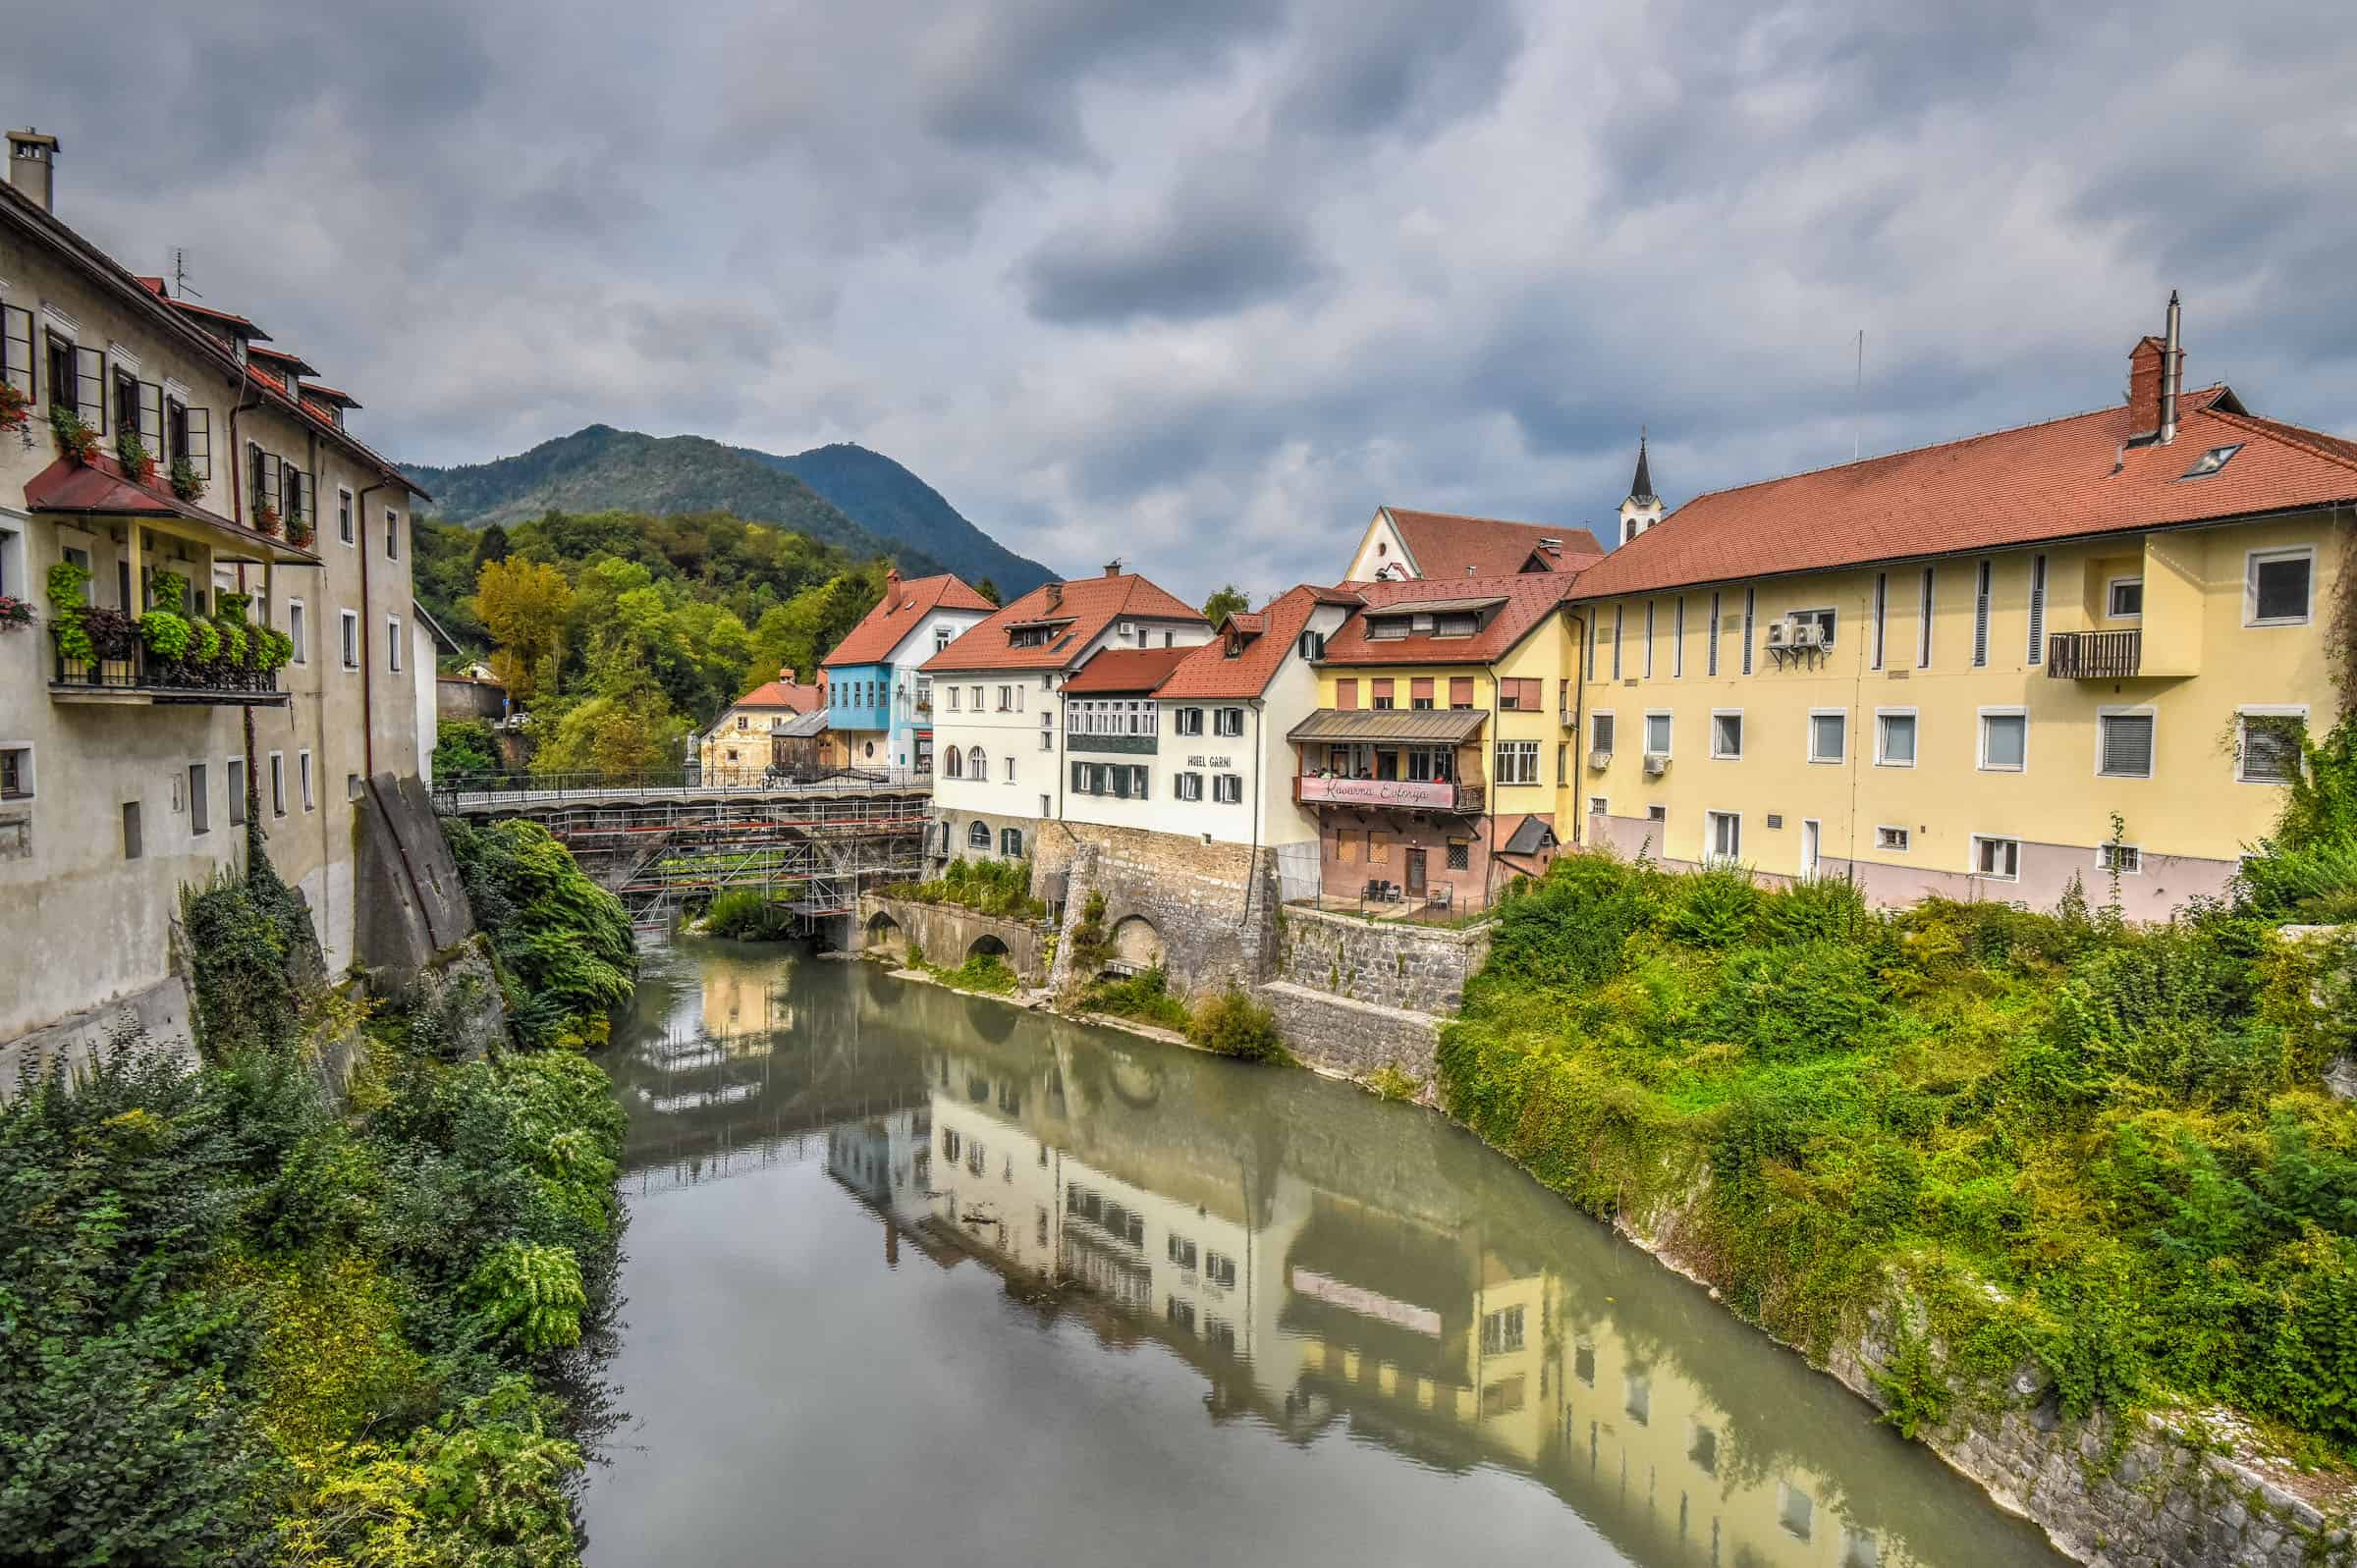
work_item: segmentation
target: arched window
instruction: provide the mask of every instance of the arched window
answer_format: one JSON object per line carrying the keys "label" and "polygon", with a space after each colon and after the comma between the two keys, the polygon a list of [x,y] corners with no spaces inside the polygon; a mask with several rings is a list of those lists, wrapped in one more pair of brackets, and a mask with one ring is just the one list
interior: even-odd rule
{"label": "arched window", "polygon": [[968,749],[968,775],[973,779],[980,782],[987,782],[989,776],[988,761],[983,747],[976,745]]}
{"label": "arched window", "polygon": [[991,831],[985,822],[978,820],[971,824],[968,833],[968,842],[971,847],[987,851],[991,844]]}
{"label": "arched window", "polygon": [[1000,852],[1005,856],[1011,858],[1020,858],[1023,848],[1021,830],[1012,827],[1005,827],[1000,832]]}
{"label": "arched window", "polygon": [[944,759],[945,776],[952,779],[961,778],[963,774],[963,755],[958,748],[952,747],[946,751]]}

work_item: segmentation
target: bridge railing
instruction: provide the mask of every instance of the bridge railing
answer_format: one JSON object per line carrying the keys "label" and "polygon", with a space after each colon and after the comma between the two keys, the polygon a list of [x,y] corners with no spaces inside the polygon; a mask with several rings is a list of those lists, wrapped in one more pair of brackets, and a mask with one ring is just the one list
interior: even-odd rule
{"label": "bridge railing", "polygon": [[697,769],[541,773],[516,770],[437,776],[431,787],[437,809],[445,811],[515,804],[656,797],[690,799],[774,795],[784,792],[828,795],[853,795],[893,789],[928,789],[932,774],[910,769],[879,768],[835,771],[806,777],[778,774],[749,778],[741,775],[706,782]]}

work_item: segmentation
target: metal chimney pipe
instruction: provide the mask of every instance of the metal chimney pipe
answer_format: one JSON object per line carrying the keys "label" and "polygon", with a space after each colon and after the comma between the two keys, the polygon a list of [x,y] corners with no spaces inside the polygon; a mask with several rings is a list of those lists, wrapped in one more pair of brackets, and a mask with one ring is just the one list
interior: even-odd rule
{"label": "metal chimney pipe", "polygon": [[2173,289],[2168,302],[2163,354],[2159,443],[2165,446],[2173,442],[2177,432],[2181,366],[2180,330],[2180,305],[2178,293]]}

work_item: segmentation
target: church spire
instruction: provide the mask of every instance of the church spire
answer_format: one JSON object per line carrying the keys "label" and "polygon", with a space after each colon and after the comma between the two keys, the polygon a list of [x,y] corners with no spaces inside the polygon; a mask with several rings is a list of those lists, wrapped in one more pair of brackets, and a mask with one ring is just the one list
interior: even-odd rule
{"label": "church spire", "polygon": [[1662,519],[1666,510],[1665,505],[1654,492],[1650,473],[1647,431],[1640,426],[1640,443],[1630,494],[1620,505],[1621,543],[1626,543]]}
{"label": "church spire", "polygon": [[1640,445],[1629,499],[1642,503],[1653,503],[1656,499],[1650,477],[1645,428],[1641,424]]}

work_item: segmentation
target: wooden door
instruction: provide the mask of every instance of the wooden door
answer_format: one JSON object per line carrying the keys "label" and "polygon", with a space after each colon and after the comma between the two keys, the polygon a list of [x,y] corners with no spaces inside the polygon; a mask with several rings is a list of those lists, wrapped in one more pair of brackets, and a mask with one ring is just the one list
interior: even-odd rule
{"label": "wooden door", "polygon": [[1425,895],[1427,889],[1426,859],[1427,851],[1419,846],[1406,849],[1405,860],[1406,892],[1412,898],[1420,898]]}

